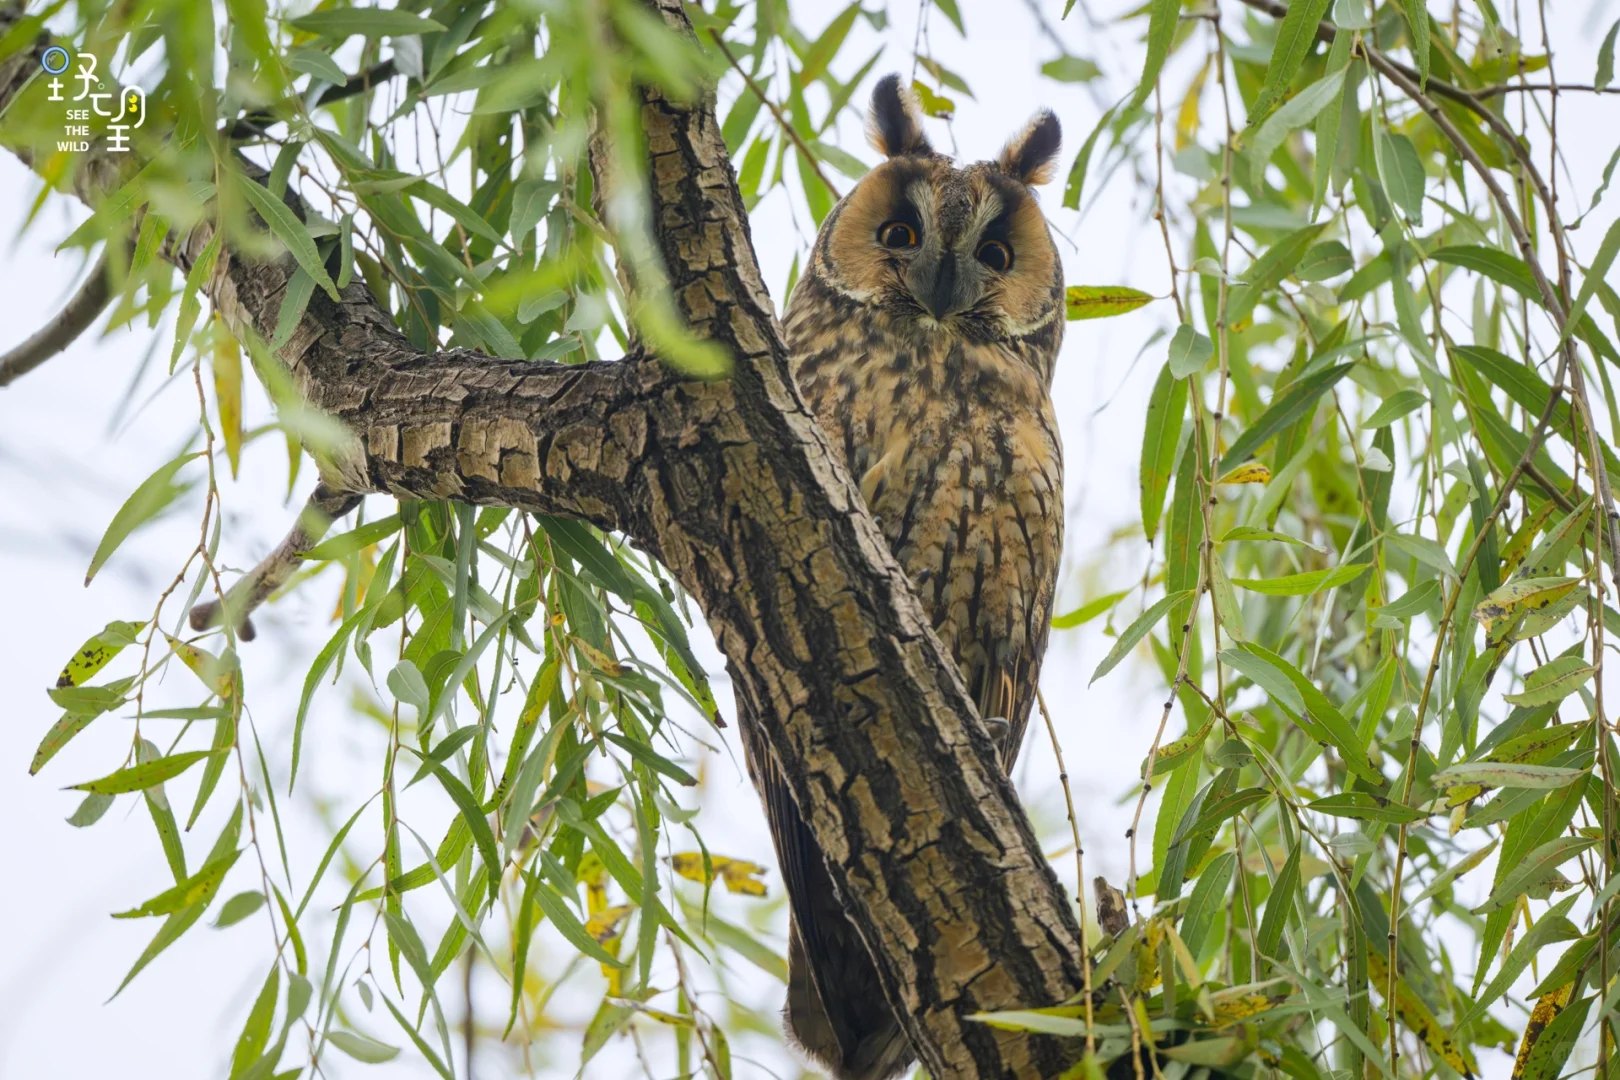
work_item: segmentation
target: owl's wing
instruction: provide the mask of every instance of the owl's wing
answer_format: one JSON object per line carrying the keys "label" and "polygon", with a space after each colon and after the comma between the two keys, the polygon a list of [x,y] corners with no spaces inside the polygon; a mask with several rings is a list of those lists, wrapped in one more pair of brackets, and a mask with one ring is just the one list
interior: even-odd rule
{"label": "owl's wing", "polygon": [[1010,729],[1003,754],[1004,770],[1010,774],[1023,741],[1036,699],[1040,674],[1048,637],[1055,586],[1051,579],[1041,583],[1030,612],[1027,633],[1030,646],[1026,649],[1009,653],[1004,643],[986,642],[982,655],[993,659],[981,661],[984,670],[967,672],[969,686],[977,690],[977,704],[982,718],[1001,717],[1007,721]]}
{"label": "owl's wing", "polygon": [[[879,985],[870,955],[839,902],[820,851],[759,728],[757,719],[744,715],[740,724],[748,766],[766,813],[790,905],[797,948],[790,950],[790,968],[808,967],[808,971],[790,969],[789,1022],[795,1036],[818,1058],[835,1062],[853,1060],[872,1035],[897,1029]],[[813,998],[802,993],[807,975],[815,989]],[[838,1042],[837,1046],[811,1045],[818,1038]],[[820,1010],[821,1016],[805,1015]]]}

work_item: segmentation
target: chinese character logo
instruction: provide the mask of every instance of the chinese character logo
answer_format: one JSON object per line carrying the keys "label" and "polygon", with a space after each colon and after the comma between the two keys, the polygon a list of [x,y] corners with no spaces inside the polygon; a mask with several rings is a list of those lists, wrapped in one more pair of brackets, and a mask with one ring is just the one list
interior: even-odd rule
{"label": "chinese character logo", "polygon": [[[65,137],[56,144],[59,151],[88,151],[91,147],[92,125],[101,126],[108,152],[129,152],[129,132],[143,125],[146,115],[146,93],[138,86],[118,86],[116,90],[105,89],[107,84],[97,76],[98,58],[91,53],[72,54],[62,46],[50,46],[41,56],[41,65],[48,77],[49,101],[66,103],[63,129]],[[68,73],[73,68],[69,82],[76,84],[77,91],[70,99],[63,96],[65,85],[61,76]],[[116,97],[116,106],[109,104]]]}

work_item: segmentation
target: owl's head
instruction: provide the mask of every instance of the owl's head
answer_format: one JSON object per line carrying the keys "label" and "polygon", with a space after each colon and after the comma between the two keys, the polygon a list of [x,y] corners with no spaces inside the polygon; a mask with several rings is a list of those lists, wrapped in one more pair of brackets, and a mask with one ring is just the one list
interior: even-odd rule
{"label": "owl's head", "polygon": [[1061,269],[1046,221],[1034,197],[1033,187],[1050,180],[1061,139],[1060,124],[1051,112],[1043,109],[1008,142],[996,159],[960,167],[934,150],[923,131],[921,111],[896,75],[888,75],[875,87],[868,122],[868,139],[887,160],[867,174],[825,222],[818,245],[828,283],[846,295],[927,329],[946,328],[980,340],[1018,336],[1047,322],[1061,299]]}

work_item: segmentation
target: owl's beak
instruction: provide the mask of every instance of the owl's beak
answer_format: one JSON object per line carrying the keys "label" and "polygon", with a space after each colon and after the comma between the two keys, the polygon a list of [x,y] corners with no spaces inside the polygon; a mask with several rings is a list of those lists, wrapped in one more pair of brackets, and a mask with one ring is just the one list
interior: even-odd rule
{"label": "owl's beak", "polygon": [[923,287],[914,291],[918,300],[936,320],[941,320],[950,315],[966,309],[968,305],[963,303],[961,284],[958,273],[957,256],[954,251],[946,251],[939,258],[931,278],[922,283]]}

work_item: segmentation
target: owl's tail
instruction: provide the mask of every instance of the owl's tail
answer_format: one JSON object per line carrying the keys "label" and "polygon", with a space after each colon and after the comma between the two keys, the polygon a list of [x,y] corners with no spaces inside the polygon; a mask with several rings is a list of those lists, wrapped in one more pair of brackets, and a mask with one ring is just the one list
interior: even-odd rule
{"label": "owl's tail", "polygon": [[[819,955],[813,969],[795,920],[790,927],[788,994],[783,1012],[786,1032],[791,1042],[834,1080],[889,1080],[902,1072],[914,1059],[909,1043],[881,998],[871,960],[857,939],[854,950],[839,949]],[[832,1002],[824,1004],[816,976],[822,975]],[[846,922],[841,911],[835,911],[836,917]],[[872,1008],[874,994],[880,995]]]}

